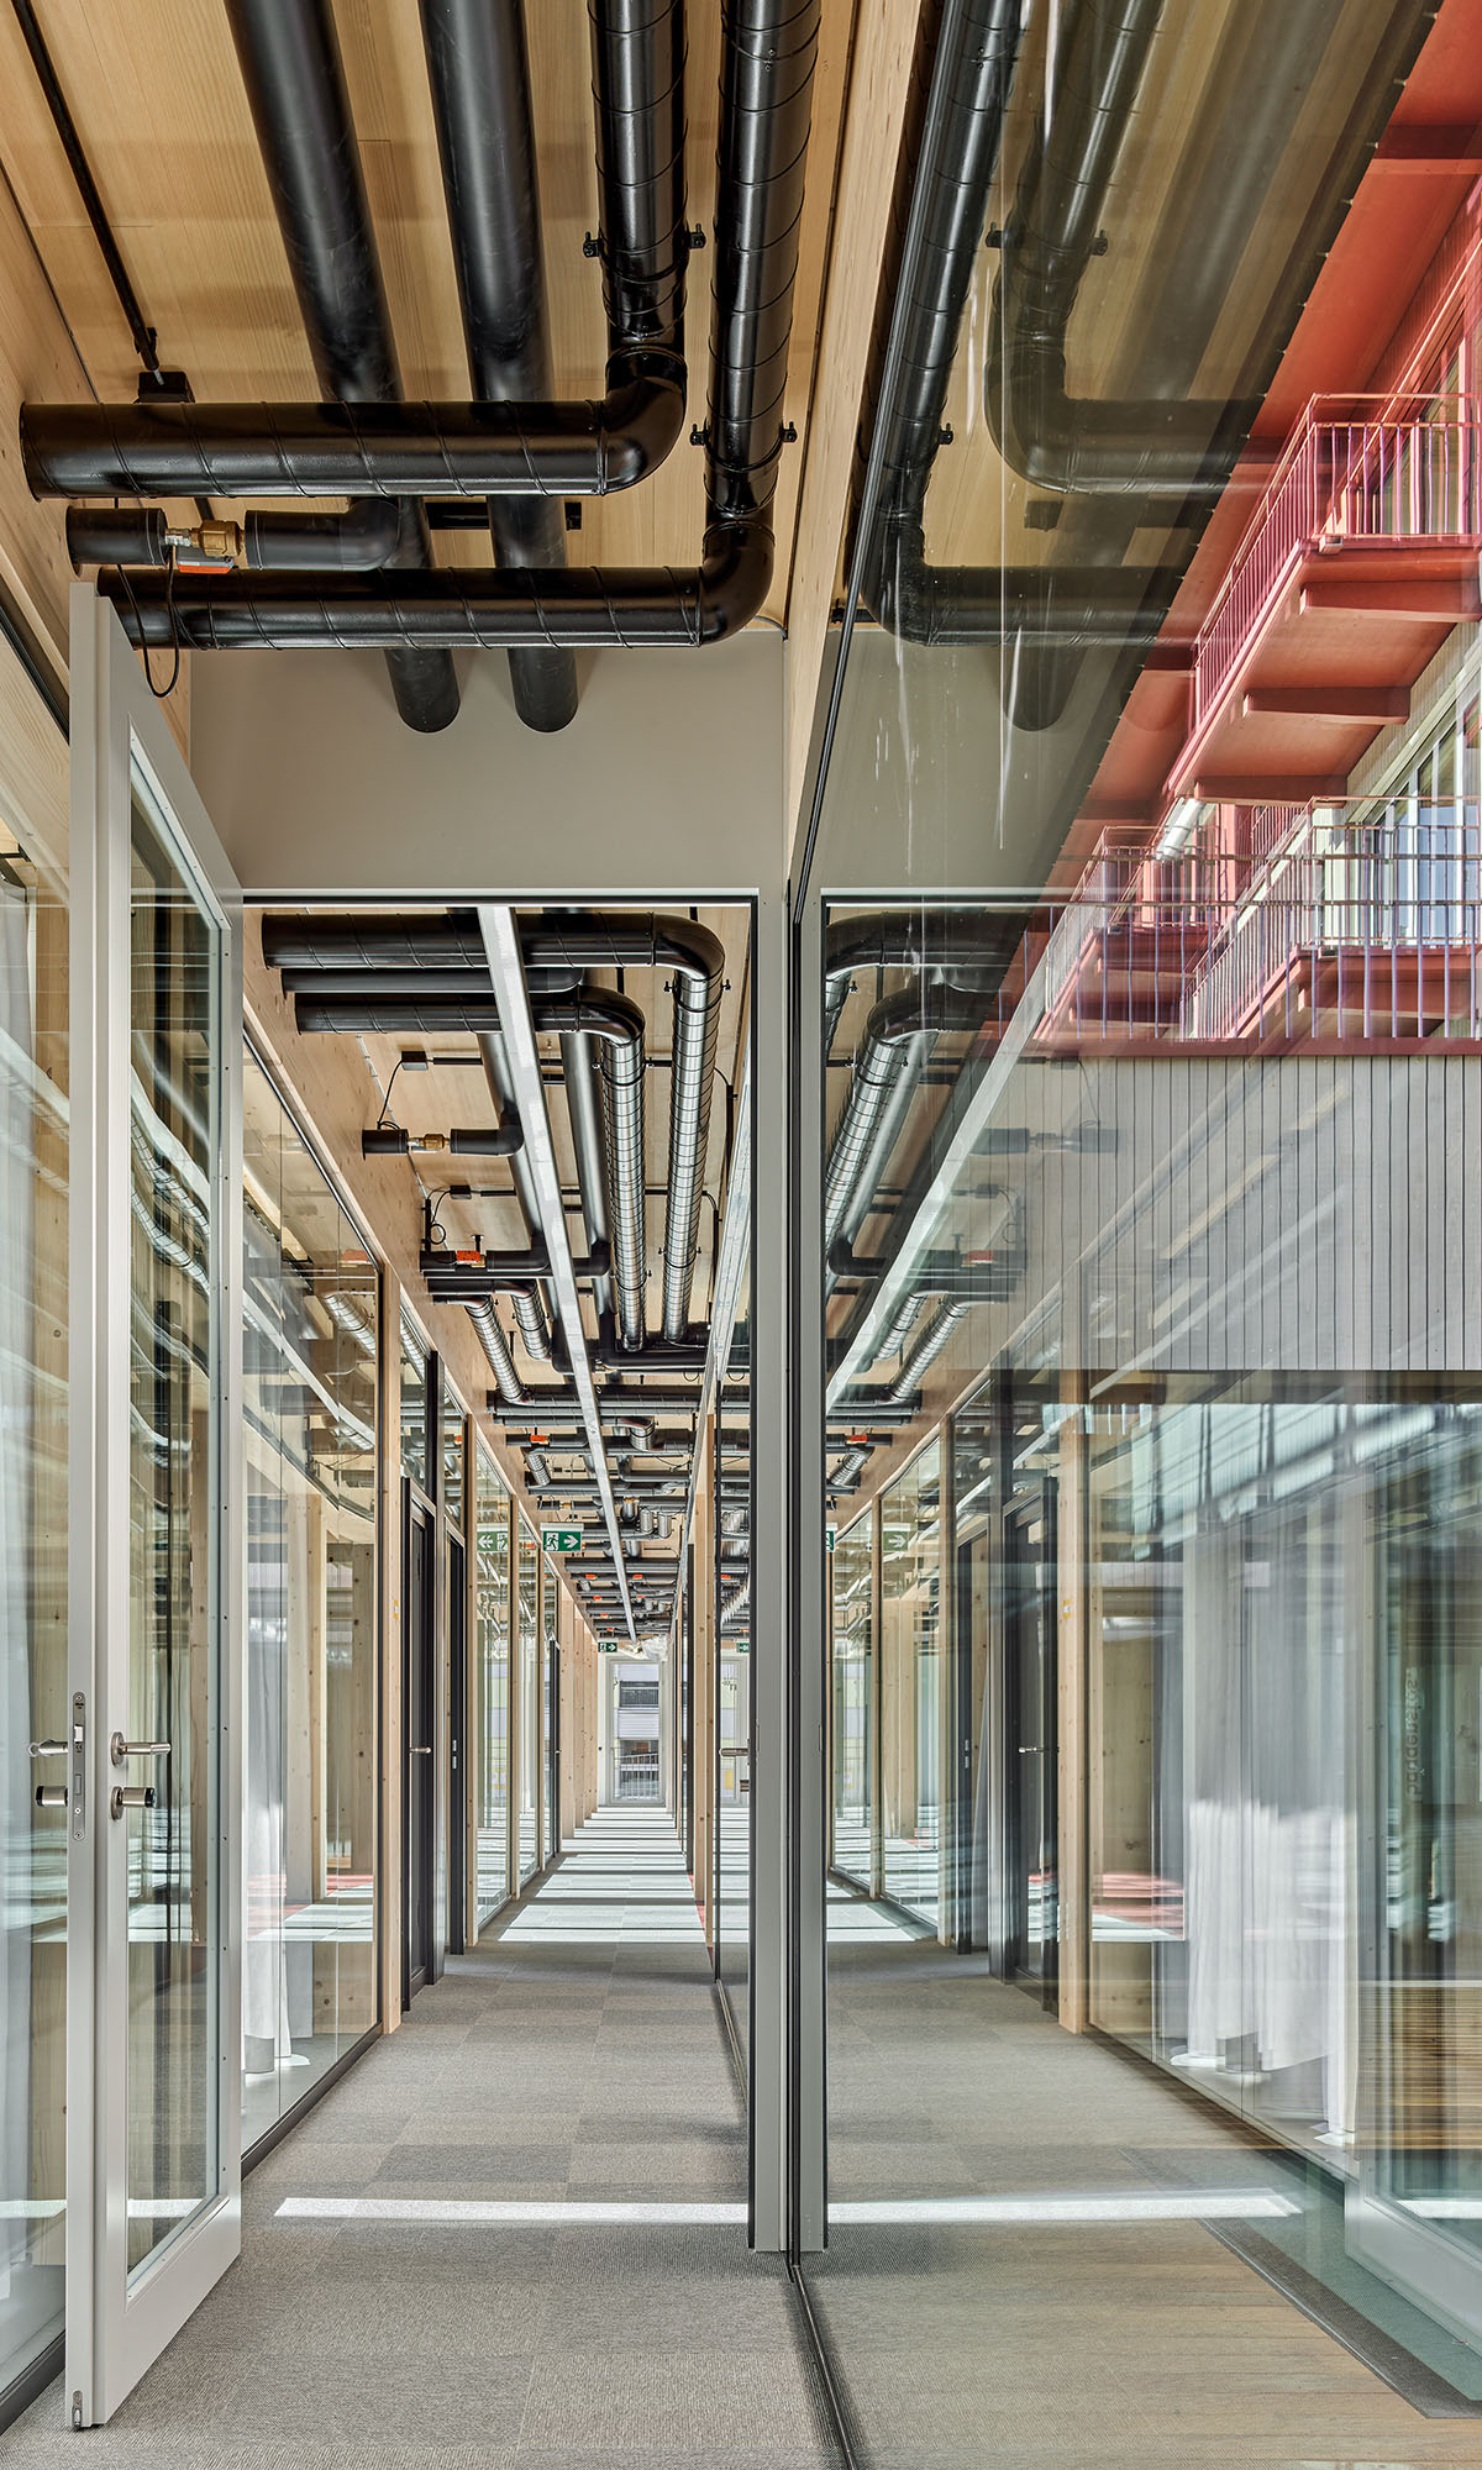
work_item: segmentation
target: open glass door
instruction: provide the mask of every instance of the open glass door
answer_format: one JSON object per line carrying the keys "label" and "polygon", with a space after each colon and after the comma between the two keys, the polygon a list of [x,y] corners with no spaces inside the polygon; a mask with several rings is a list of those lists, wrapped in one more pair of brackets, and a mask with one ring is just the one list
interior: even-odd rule
{"label": "open glass door", "polygon": [[241,960],[239,891],[136,659],[108,605],[80,586],[72,606],[73,1083],[72,1566],[68,1783],[69,1888],[66,2394],[73,2426],[105,2422],[238,2251],[240,2240],[240,1702]]}

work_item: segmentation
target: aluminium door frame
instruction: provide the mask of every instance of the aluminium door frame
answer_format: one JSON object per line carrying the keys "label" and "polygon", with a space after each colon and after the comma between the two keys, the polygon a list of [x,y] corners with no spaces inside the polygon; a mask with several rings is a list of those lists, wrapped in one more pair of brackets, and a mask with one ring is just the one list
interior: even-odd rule
{"label": "aluminium door frame", "polygon": [[[70,1127],[68,1662],[74,1724],[68,1775],[66,2250],[66,2416],[74,2429],[104,2423],[241,2250],[242,1719],[245,1706],[242,1409],[242,1108],[244,1040],[241,890],[112,606],[82,583],[71,590]],[[131,2277],[127,2262],[127,1841],[106,1812],[116,1774],[107,1746],[129,1660],[129,1333],[132,1260],[109,1211],[129,1182],[130,957],[128,828],[136,757],[155,788],[167,839],[219,929],[220,1135],[213,1164],[222,1274],[215,1300],[218,1401],[211,1474],[216,1576],[213,1661],[217,1908],[215,2139],[217,2190]]]}

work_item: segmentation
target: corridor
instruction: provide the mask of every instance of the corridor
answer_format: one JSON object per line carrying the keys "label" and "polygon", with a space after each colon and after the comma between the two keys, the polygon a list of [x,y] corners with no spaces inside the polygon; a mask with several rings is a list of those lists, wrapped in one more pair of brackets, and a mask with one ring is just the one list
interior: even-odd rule
{"label": "corridor", "polygon": [[[692,1897],[672,1827],[662,1811],[604,1811],[581,1829],[540,1889],[420,1996],[399,2032],[377,2044],[245,2181],[243,2254],[87,2452],[98,2464],[230,2465],[237,2470],[490,2470],[510,2464],[761,2462],[785,2470],[829,2461],[782,2263],[745,2247],[745,2122]],[[2,2470],[78,2460],[58,2380],[0,2442]]]}

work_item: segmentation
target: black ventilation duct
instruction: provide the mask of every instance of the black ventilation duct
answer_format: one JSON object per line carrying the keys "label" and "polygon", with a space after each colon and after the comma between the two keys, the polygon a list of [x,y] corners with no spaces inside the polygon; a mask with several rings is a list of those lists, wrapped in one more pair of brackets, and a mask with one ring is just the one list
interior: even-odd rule
{"label": "black ventilation duct", "polygon": [[[614,649],[665,645],[701,646],[732,634],[757,614],[771,582],[774,548],[771,512],[783,439],[782,416],[821,0],[728,0],[725,8],[709,416],[706,432],[707,521],[701,562],[693,569],[448,570],[396,578],[264,581],[254,576],[99,578],[133,640],[203,648],[314,646]],[[64,486],[51,458],[72,411],[27,414],[27,471],[39,494],[145,493],[117,474],[104,480],[95,444],[115,414],[99,415],[90,479],[78,468]],[[570,495],[568,438],[553,462],[542,462],[534,438],[520,435],[495,472],[485,462],[442,484],[452,494],[547,488]],[[466,407],[469,424],[516,423],[517,406]],[[457,442],[441,434],[427,444],[439,465]],[[407,484],[419,493],[437,493],[422,466]],[[275,459],[275,442],[258,436],[258,468]]]}
{"label": "black ventilation duct", "polygon": [[1395,0],[1357,103],[1318,171],[1311,208],[1230,400],[1187,400],[1271,182],[1271,167],[1288,147],[1335,30],[1333,0],[1297,0],[1235,13],[1226,30],[1180,224],[1166,252],[1161,306],[1148,331],[1146,392],[1135,399],[1071,399],[1066,382],[1066,333],[1088,265],[1107,246],[1101,227],[1110,185],[1162,14],[1163,0],[1066,0],[1053,63],[1054,113],[1039,116],[1004,230],[983,377],[989,423],[1005,462],[1031,484],[1074,501],[1055,533],[1058,563],[1008,570],[931,567],[924,554],[924,511],[965,304],[990,205],[1020,27],[1018,0],[943,0],[923,29],[930,71],[919,78],[900,168],[910,215],[899,210],[893,314],[877,355],[870,394],[885,423],[874,450],[880,485],[861,567],[861,600],[881,622],[912,641],[1026,647],[1004,689],[1020,726],[1046,727],[1063,711],[1085,650],[1099,644],[1134,657],[1161,629],[1183,568],[1130,569],[1122,562],[1141,523],[1185,524],[1192,539],[1229,477],[1252,418],[1434,11],[1433,0]]}
{"label": "black ventilation duct", "polygon": [[[541,227],[523,0],[421,0],[421,15],[471,381],[480,401],[540,402],[551,395]],[[539,496],[487,501],[494,560],[501,568],[558,567],[566,563],[561,506]],[[510,653],[509,667],[515,707],[525,724],[546,733],[565,727],[577,712],[575,658],[568,652],[529,650]]]}
{"label": "black ventilation duct", "polygon": [[[341,404],[397,404],[402,390],[329,0],[227,0],[228,14],[309,344],[322,389]],[[439,731],[457,717],[459,694],[451,659],[435,650],[389,647],[391,680],[403,721],[423,732]],[[428,538],[420,508],[404,508],[393,567],[430,566]],[[94,486],[90,494],[139,495]],[[160,577],[162,591],[176,578]]]}

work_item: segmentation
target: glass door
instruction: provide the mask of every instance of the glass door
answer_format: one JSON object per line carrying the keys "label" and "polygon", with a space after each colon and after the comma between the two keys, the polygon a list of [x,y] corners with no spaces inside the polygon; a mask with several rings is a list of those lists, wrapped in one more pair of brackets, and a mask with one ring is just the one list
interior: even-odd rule
{"label": "glass door", "polygon": [[73,600],[73,1203],[71,1672],[64,1765],[69,1856],[66,2406],[74,2427],[105,2422],[239,2250],[240,2237],[240,1484],[242,1007],[238,888],[134,656],[108,606],[80,587]]}

